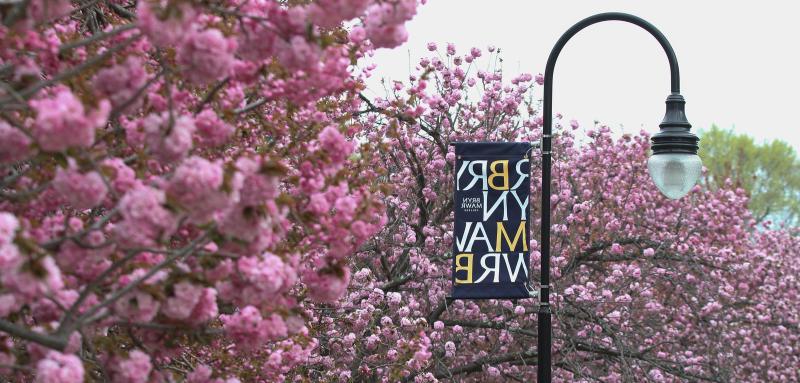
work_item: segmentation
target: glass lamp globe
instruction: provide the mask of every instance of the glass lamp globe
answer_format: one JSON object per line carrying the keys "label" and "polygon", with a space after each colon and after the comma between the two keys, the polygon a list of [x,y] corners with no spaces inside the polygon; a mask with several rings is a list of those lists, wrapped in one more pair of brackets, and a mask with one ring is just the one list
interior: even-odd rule
{"label": "glass lamp globe", "polygon": [[658,188],[667,198],[674,199],[679,199],[687,194],[697,182],[701,174],[702,164],[700,157],[698,155],[689,153],[659,153],[651,156],[648,161],[648,169],[652,179]]}

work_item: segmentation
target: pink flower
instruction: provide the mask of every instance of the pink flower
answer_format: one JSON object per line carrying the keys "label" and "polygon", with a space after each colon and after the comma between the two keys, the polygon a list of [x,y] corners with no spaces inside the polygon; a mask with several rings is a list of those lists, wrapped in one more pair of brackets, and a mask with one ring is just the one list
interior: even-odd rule
{"label": "pink flower", "polygon": [[22,258],[20,257],[19,250],[16,245],[12,244],[8,244],[0,247],[0,270],[15,270],[19,265],[22,261]]}
{"label": "pink flower", "polygon": [[192,222],[201,223],[209,220],[214,213],[228,206],[231,201],[229,196],[221,190],[223,185],[224,178],[222,166],[218,163],[213,163],[201,157],[193,156],[183,161],[176,170],[167,187],[166,191],[170,198],[181,206],[188,214]]}
{"label": "pink flower", "polygon": [[82,383],[84,380],[84,369],[81,360],[76,355],[65,354],[55,351],[49,351],[45,358],[39,361],[36,366],[36,372],[35,383]]}
{"label": "pink flower", "polygon": [[257,293],[263,297],[269,297],[279,292],[280,290],[289,288],[295,283],[296,277],[295,271],[285,264],[281,258],[271,253],[265,253],[258,257],[242,257],[237,262],[237,268],[242,277],[243,281],[257,289]]}
{"label": "pink flower", "polygon": [[437,49],[437,44],[434,42],[429,42],[428,41],[427,46],[428,51],[436,51]]}
{"label": "pink flower", "polygon": [[[240,27],[242,31],[237,41],[239,56],[247,60],[256,61],[269,60],[274,54],[276,41],[278,37],[273,28],[259,20],[244,17],[240,19]],[[243,14],[266,15],[275,12],[276,3],[269,1],[248,1],[243,4],[242,9]]]}
{"label": "pink flower", "polygon": [[284,338],[288,336],[288,328],[285,322],[282,317],[276,314],[271,314],[267,319],[266,317],[262,323],[260,330],[265,338],[271,341],[278,340]]}
{"label": "pink flower", "polygon": [[356,26],[358,27],[353,27],[349,34],[349,38],[351,42],[358,44],[362,42],[366,39],[366,30],[362,27]]}
{"label": "pink flower", "polygon": [[192,136],[196,128],[193,119],[189,115],[174,116],[174,120],[170,125],[170,117],[168,111],[160,114],[151,114],[142,120],[141,124],[144,135],[144,140],[147,146],[160,161],[167,162],[173,162],[184,157],[192,147]]}
{"label": "pink flower", "polygon": [[210,383],[213,370],[207,365],[201,364],[202,365],[197,365],[193,371],[187,375],[186,379],[186,383]]}
{"label": "pink flower", "polygon": [[337,199],[334,205],[337,215],[339,215],[341,220],[346,221],[350,221],[353,219],[357,205],[357,200],[352,196],[348,195]]}
{"label": "pink flower", "polygon": [[150,322],[158,313],[160,304],[153,296],[148,293],[136,291],[121,298],[115,302],[114,309],[115,314],[120,317],[132,322]]}
{"label": "pink flower", "polygon": [[659,369],[655,368],[648,372],[648,377],[654,381],[657,382],[662,382],[664,381],[664,377],[662,373]]}
{"label": "pink flower", "polygon": [[107,100],[101,100],[98,109],[92,112],[88,112],[84,109],[84,105],[67,88],[59,88],[52,98],[46,98],[30,101],[31,107],[35,110],[37,115],[31,132],[41,148],[46,151],[57,152],[72,147],[89,147],[94,143],[96,129],[105,125],[111,107]]}
{"label": "pink flower", "polygon": [[147,83],[149,76],[145,69],[145,65],[139,57],[135,56],[129,56],[124,63],[100,70],[94,78],[93,82],[95,88],[100,94],[109,99],[114,107],[120,107],[125,104],[129,103],[125,111],[135,110],[141,105],[143,98],[133,99],[142,87]]}
{"label": "pink flower", "polygon": [[64,0],[31,0],[27,9],[29,16],[37,23],[42,23],[51,21],[58,18],[62,18],[68,16],[72,8],[70,1]]}
{"label": "pink flower", "polygon": [[320,50],[319,46],[312,42],[307,41],[305,37],[301,36],[292,36],[288,42],[281,41],[278,49],[277,56],[280,63],[288,69],[293,70],[303,70],[309,72],[314,71],[315,67],[319,65]]}
{"label": "pink flower", "polygon": [[152,245],[154,241],[170,235],[175,229],[177,223],[171,212],[164,207],[166,197],[163,191],[142,185],[138,185],[122,197],[119,203],[119,207],[123,220],[114,227],[117,233],[125,243],[136,245]]}
{"label": "pink flower", "polygon": [[267,342],[285,338],[288,334],[288,330],[284,321],[280,316],[273,314],[267,318],[263,318],[258,310],[252,306],[246,306],[240,311],[231,315],[225,315],[221,316],[223,327],[227,335],[236,341],[237,346],[245,350],[253,350]]}
{"label": "pink flower", "polygon": [[183,281],[173,285],[173,296],[167,299],[165,303],[162,307],[162,311],[167,317],[178,320],[184,320],[188,318],[199,301],[203,292],[203,288],[188,282]]}
{"label": "pink flower", "polygon": [[307,206],[308,211],[318,215],[326,213],[330,210],[331,206],[327,199],[323,193],[313,193],[309,199],[309,202]]}
{"label": "pink flower", "polygon": [[7,212],[0,212],[0,247],[3,247],[12,244],[17,231],[19,228],[19,222],[15,215],[11,213]]}
{"label": "pink flower", "polygon": [[645,250],[644,248],[643,255],[646,257],[651,257],[655,254],[655,250],[651,248],[646,248]]}
{"label": "pink flower", "polygon": [[20,309],[23,303],[24,303],[15,298],[14,294],[0,294],[0,318],[6,318],[12,313]]}
{"label": "pink flower", "polygon": [[350,278],[350,269],[347,267],[338,267],[332,270],[327,270],[319,272],[315,272],[309,269],[304,273],[302,279],[308,288],[308,294],[311,299],[319,302],[328,303],[332,303],[338,300],[345,292],[349,284]]}
{"label": "pink flower", "polygon": [[353,151],[353,144],[345,139],[345,138],[334,125],[329,125],[321,131],[318,138],[322,149],[326,152],[331,160],[335,164],[342,164]]}
{"label": "pink flower", "polygon": [[240,192],[240,202],[249,206],[255,206],[263,204],[268,201],[275,199],[279,194],[280,175],[283,171],[284,164],[276,161],[270,161],[266,159],[255,159],[248,157],[241,157],[236,163],[237,168],[243,176]]}
{"label": "pink flower", "polygon": [[37,260],[32,260],[25,264],[18,264],[17,268],[13,270],[3,270],[2,279],[3,284],[9,289],[29,299],[34,299],[46,294],[53,294],[63,288],[64,284],[61,272],[52,257],[48,256]]}
{"label": "pink flower", "polygon": [[242,310],[231,315],[224,315],[221,317],[226,334],[236,340],[237,346],[241,347],[246,350],[250,350],[254,349],[265,341],[261,339],[260,327],[263,319],[258,309],[252,306],[245,306]]}
{"label": "pink flower", "polygon": [[193,28],[193,24],[196,12],[191,6],[185,3],[175,6],[166,6],[162,8],[152,9],[152,3],[148,1],[143,1],[137,4],[137,23],[139,27],[152,43],[158,46],[163,47],[175,46],[183,40],[189,30]]}
{"label": "pink flower", "polygon": [[233,66],[234,60],[233,54],[237,48],[234,40],[225,38],[218,29],[208,29],[201,32],[190,30],[185,32],[187,36],[177,50],[177,62],[183,66],[183,72],[188,80],[197,84],[206,84],[223,78],[229,75]]}
{"label": "pink flower", "polygon": [[208,322],[214,319],[218,316],[217,295],[217,290],[212,288],[205,288],[202,293],[189,318],[188,318],[191,323],[200,324]]}
{"label": "pink flower", "polygon": [[445,343],[445,348],[446,356],[449,357],[453,357],[455,354],[456,347],[454,343],[451,341],[449,341]]}
{"label": "pink flower", "polygon": [[63,313],[62,307],[69,307],[77,300],[79,293],[75,290],[69,290],[63,289],[54,293],[52,296],[41,298],[31,304],[30,303],[31,313],[37,322],[46,322],[58,320]]}
{"label": "pink flower", "polygon": [[401,303],[402,299],[402,295],[398,292],[390,292],[386,294],[387,302],[392,306],[397,306]]}
{"label": "pink flower", "polygon": [[374,4],[367,9],[365,24],[367,34],[370,40],[376,48],[392,48],[400,45],[407,40],[408,34],[403,24],[412,18],[416,13],[416,8],[417,4],[416,0],[400,0],[392,3],[386,2],[378,4]]}
{"label": "pink flower", "polygon": [[31,142],[30,138],[21,131],[13,127],[4,121],[0,121],[0,164],[16,162],[23,159],[28,156],[31,150],[30,147]]}
{"label": "pink flower", "polygon": [[387,26],[377,26],[366,29],[368,36],[370,40],[376,48],[393,48],[401,45],[408,40],[408,33],[404,25],[389,25]]}
{"label": "pink flower", "polygon": [[[264,211],[255,206],[249,205],[242,203],[238,203],[230,209],[220,221],[220,230],[223,234],[249,242],[257,240],[263,234],[272,230],[272,225],[269,219],[264,219],[261,213]],[[274,202],[270,205],[274,206]]]}
{"label": "pink flower", "polygon": [[102,203],[106,196],[108,191],[107,187],[99,173],[95,172],[81,173],[78,171],[74,161],[70,157],[70,163],[68,169],[58,168],[53,183],[55,190],[65,198],[72,207],[78,210],[85,210],[96,206]]}
{"label": "pink flower", "polygon": [[309,5],[308,14],[313,23],[325,28],[331,28],[337,26],[342,22],[352,19],[363,13],[370,2],[369,0],[321,0]]}
{"label": "pink flower", "polygon": [[419,347],[419,348],[413,355],[412,359],[407,362],[407,365],[412,368],[420,370],[425,367],[432,356],[432,352],[429,350],[430,346],[430,339],[426,336],[424,332],[420,332],[421,337]]}
{"label": "pink flower", "polygon": [[195,136],[199,145],[206,147],[215,147],[224,144],[235,130],[233,126],[220,119],[218,115],[212,110],[206,109],[194,117],[197,130]]}
{"label": "pink flower", "polygon": [[544,83],[544,76],[541,74],[537,74],[535,77],[535,82],[539,85],[543,85]]}
{"label": "pink flower", "polygon": [[152,370],[152,366],[150,356],[143,352],[137,349],[130,352],[127,359],[118,360],[112,367],[113,373],[112,383],[145,383],[149,381],[149,376]]}
{"label": "pink flower", "polygon": [[111,157],[103,160],[101,164],[101,171],[109,177],[112,188],[119,194],[123,194],[138,184],[139,182],[136,178],[134,170],[127,166],[122,158]]}

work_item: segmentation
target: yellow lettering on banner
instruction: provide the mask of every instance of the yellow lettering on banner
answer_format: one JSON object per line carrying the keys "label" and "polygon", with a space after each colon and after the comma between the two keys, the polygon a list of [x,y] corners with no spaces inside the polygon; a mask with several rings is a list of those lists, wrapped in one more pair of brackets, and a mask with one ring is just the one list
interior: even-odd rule
{"label": "yellow lettering on banner", "polygon": [[[463,253],[457,255],[455,259],[455,272],[463,271],[467,272],[467,279],[460,279],[456,278],[455,283],[458,284],[473,284],[472,274],[473,254],[469,253]],[[461,259],[467,258],[466,266],[461,264]]]}
{"label": "yellow lettering on banner", "polygon": [[[488,178],[488,183],[490,187],[494,190],[509,190],[509,183],[508,160],[499,160],[491,162],[490,167],[491,173]],[[493,180],[497,177],[501,177],[502,181],[501,186],[496,186]],[[502,171],[498,171],[497,167],[499,163],[501,165]]]}
{"label": "yellow lettering on banner", "polygon": [[502,221],[498,221],[497,223],[496,246],[495,251],[498,252],[502,252],[501,246],[503,237],[509,246],[509,251],[516,251],[517,242],[522,238],[523,251],[528,251],[525,224],[526,221],[521,221],[515,234],[513,241],[510,238],[504,226]]}

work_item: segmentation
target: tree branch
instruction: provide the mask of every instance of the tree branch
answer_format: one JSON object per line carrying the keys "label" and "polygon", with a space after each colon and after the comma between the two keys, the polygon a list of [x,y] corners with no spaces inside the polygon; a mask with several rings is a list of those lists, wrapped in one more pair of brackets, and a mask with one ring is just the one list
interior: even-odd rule
{"label": "tree branch", "polygon": [[62,351],[66,348],[68,341],[67,336],[58,334],[54,335],[49,335],[33,331],[3,319],[0,319],[0,330],[14,336],[37,343],[46,347],[60,351]]}

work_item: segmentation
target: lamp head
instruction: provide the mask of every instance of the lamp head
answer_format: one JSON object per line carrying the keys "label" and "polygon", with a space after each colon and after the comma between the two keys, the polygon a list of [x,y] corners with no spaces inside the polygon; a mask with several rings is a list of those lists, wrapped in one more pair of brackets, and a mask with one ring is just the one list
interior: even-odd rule
{"label": "lamp head", "polygon": [[660,132],[651,138],[651,144],[652,154],[648,161],[648,169],[655,184],[664,195],[671,199],[678,199],[686,195],[696,183],[700,176],[702,167],[701,160],[697,154],[699,138],[690,132],[691,125],[688,121],[685,114],[685,100],[680,94],[671,94],[666,101],[666,114],[660,126]]}

